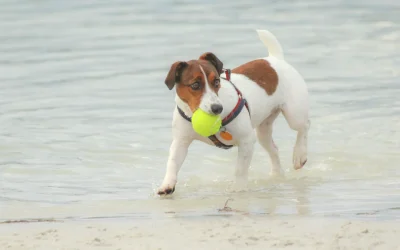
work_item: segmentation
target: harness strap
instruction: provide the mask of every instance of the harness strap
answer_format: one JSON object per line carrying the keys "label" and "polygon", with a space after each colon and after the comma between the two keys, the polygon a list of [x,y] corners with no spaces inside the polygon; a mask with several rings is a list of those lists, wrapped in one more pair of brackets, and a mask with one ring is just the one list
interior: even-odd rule
{"label": "harness strap", "polygon": [[229,114],[223,119],[222,124],[224,126],[225,126],[235,119],[240,113],[242,110],[244,106],[245,106],[249,113],[250,116],[250,110],[247,101],[243,96],[241,92],[230,79],[231,74],[231,70],[229,69],[224,69],[226,77],[225,79],[230,82],[235,89],[238,95],[239,99],[236,105],[230,114]]}
{"label": "harness strap", "polygon": [[190,117],[189,117],[178,107],[177,106],[178,111],[183,118],[189,122],[192,122]]}
{"label": "harness strap", "polygon": [[216,147],[224,149],[229,149],[233,147],[233,145],[227,145],[223,143],[219,140],[218,139],[215,135],[212,135],[208,137],[214,144]]}

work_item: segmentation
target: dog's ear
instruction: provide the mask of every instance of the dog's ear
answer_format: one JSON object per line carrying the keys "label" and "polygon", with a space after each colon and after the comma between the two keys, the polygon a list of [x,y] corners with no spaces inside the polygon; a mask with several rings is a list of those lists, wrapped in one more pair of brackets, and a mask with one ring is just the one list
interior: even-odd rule
{"label": "dog's ear", "polygon": [[219,75],[222,73],[223,65],[223,63],[219,60],[217,56],[210,52],[207,52],[203,54],[198,58],[201,60],[206,60],[213,64],[215,68],[216,68]]}
{"label": "dog's ear", "polygon": [[175,85],[175,83],[179,83],[181,79],[181,75],[183,70],[188,64],[185,62],[181,61],[177,61],[171,65],[171,67],[165,80],[165,83],[169,89],[170,90],[172,90]]}

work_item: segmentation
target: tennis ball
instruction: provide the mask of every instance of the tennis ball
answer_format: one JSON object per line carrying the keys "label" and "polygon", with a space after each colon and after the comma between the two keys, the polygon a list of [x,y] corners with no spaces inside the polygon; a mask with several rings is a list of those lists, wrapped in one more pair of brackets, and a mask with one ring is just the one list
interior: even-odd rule
{"label": "tennis ball", "polygon": [[195,132],[202,136],[207,137],[208,137],[217,133],[220,129],[222,125],[222,121],[219,115],[212,115],[206,112],[201,109],[197,109],[193,114],[191,120],[192,118],[192,126]]}

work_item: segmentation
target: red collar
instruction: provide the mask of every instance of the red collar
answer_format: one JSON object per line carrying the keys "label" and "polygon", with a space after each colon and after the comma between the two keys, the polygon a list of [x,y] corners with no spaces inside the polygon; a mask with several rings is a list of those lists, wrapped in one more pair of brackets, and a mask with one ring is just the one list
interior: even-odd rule
{"label": "red collar", "polygon": [[227,81],[230,81],[231,77],[231,70],[229,69],[223,69],[224,74],[225,72],[225,77]]}
{"label": "red collar", "polygon": [[222,126],[226,126],[228,124],[237,117],[245,105],[250,115],[250,112],[247,101],[243,97],[241,91],[230,81],[231,77],[231,70],[229,69],[224,69],[223,71],[225,74],[225,79],[230,82],[235,89],[239,97],[236,105],[232,111],[222,120]]}

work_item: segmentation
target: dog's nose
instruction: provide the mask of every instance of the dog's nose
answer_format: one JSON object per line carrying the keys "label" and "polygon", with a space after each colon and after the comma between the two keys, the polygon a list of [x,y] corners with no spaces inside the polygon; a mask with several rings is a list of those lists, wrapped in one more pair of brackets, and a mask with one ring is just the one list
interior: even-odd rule
{"label": "dog's nose", "polygon": [[212,104],[211,106],[211,110],[215,115],[219,115],[222,111],[223,110],[223,106],[219,104]]}

